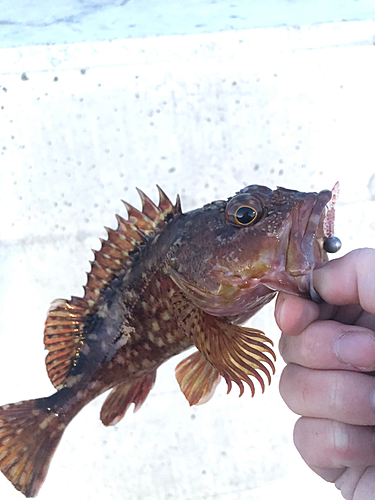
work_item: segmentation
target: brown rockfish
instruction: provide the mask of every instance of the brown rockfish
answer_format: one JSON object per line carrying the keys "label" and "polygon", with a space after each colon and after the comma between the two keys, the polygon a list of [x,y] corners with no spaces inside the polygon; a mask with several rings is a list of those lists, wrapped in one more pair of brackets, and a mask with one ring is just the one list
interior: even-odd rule
{"label": "brown rockfish", "polygon": [[132,403],[139,408],[154,385],[157,369],[163,362],[194,345],[198,349],[176,367],[176,378],[190,405],[200,404],[210,399],[221,377],[225,379],[230,392],[233,381],[243,394],[245,381],[254,395],[254,379],[258,380],[263,392],[265,384],[261,373],[269,383],[274,369],[272,343],[261,331],[240,326],[281,291],[317,300],[312,284],[312,269],[327,259],[324,228],[325,209],[332,192],[306,193],[280,188],[273,191],[265,186],[250,185],[226,201],[215,201],[199,209],[182,214],[179,197],[174,205],[159,188],[160,200],[157,206],[141,191],[142,212],[127,204],[128,219],[118,216],[118,229],[107,229],[108,237],[95,255],[82,298],[58,299],[51,304],[45,324],[44,341],[48,354],[46,358],[47,372],[56,392],[48,397],[0,406],[0,469],[16,488],[29,497],[35,497],[45,478],[50,461],[67,425],[84,406],[103,392],[112,389],[104,403],[100,416],[104,425],[117,424]]}

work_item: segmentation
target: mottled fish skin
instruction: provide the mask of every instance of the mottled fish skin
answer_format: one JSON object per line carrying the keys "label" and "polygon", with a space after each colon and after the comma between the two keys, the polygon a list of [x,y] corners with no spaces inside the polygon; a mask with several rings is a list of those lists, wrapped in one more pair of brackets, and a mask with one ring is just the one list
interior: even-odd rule
{"label": "mottled fish skin", "polygon": [[57,392],[49,397],[0,406],[0,468],[13,485],[28,497],[36,496],[46,476],[51,458],[67,425],[85,405],[100,394],[113,388],[102,408],[101,419],[106,426],[119,422],[132,403],[139,408],[153,387],[157,369],[164,361],[194,345],[199,349],[177,366],[176,376],[182,390],[190,404],[201,404],[210,399],[221,376],[226,380],[229,392],[234,381],[243,395],[245,382],[254,394],[253,379],[257,379],[263,391],[265,386],[262,376],[269,382],[274,371],[272,343],[261,331],[238,326],[253,315],[280,290],[310,298],[312,270],[317,263],[327,260],[323,245],[324,210],[332,192],[306,193],[280,188],[273,191],[263,186],[248,186],[226,201],[219,200],[191,212],[181,213],[179,198],[174,206],[159,188],[160,200],[157,206],[141,192],[142,212],[127,204],[128,220],[119,217],[117,230],[108,229],[108,240],[102,242],[102,249],[96,253],[83,298],[72,297],[69,301],[59,299],[52,303],[46,322],[44,341],[49,353],[46,359],[47,372]]}

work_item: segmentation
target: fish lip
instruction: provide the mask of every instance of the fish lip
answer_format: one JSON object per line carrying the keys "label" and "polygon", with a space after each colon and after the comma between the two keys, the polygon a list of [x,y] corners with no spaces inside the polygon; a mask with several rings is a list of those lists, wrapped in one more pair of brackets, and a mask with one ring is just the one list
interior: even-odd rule
{"label": "fish lip", "polygon": [[[304,201],[300,210],[297,210],[290,229],[285,268],[289,276],[295,279],[300,294],[308,297],[316,302],[320,302],[321,298],[313,287],[313,278],[312,274],[314,269],[326,260],[326,255],[318,240],[324,237],[322,226],[325,215],[325,208],[332,196],[332,192],[328,190],[324,190]],[[295,226],[297,222],[297,231],[302,225],[303,231],[296,235]],[[318,253],[320,259],[316,260],[316,253]],[[301,212],[303,206],[303,212],[301,218]]]}
{"label": "fish lip", "polygon": [[[324,191],[319,192],[316,198],[315,204],[312,208],[311,213],[307,221],[305,232],[301,242],[301,248],[305,253],[309,253],[314,243],[317,231],[319,226],[319,222],[322,221],[323,222],[322,216],[324,215],[324,210],[327,204],[330,200],[332,195],[331,191],[327,190],[322,190]],[[315,265],[315,259],[314,262]]]}

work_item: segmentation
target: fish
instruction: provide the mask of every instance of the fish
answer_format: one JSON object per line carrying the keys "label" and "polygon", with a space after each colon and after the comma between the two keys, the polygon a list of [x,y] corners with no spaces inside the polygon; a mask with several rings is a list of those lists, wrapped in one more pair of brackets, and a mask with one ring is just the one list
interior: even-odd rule
{"label": "fish", "polygon": [[109,237],[101,242],[101,249],[95,252],[82,297],[72,296],[69,300],[59,299],[52,302],[45,321],[44,343],[47,350],[46,369],[55,392],[47,397],[0,406],[0,469],[16,488],[28,498],[36,496],[46,477],[50,462],[68,424],[82,408],[99,395],[110,390],[100,412],[101,421],[106,426],[118,424],[133,403],[135,412],[140,408],[154,385],[158,367],[170,358],[192,347],[195,351],[177,365],[176,376],[180,389],[191,406],[208,402],[222,377],[226,382],[228,392],[237,384],[242,397],[246,384],[254,396],[256,380],[263,392],[275,371],[273,343],[262,331],[242,325],[281,291],[318,300],[312,281],[313,269],[328,260],[323,241],[332,235],[332,212],[329,235],[324,232],[326,207],[332,196],[331,190],[306,193],[279,187],[274,190],[260,185],[249,185],[226,200],[218,200],[183,214],[179,195],[174,204],[158,186],[159,200],[157,205],[139,189],[142,206],[140,210],[125,202],[128,218],[117,215],[117,229],[106,228]]}

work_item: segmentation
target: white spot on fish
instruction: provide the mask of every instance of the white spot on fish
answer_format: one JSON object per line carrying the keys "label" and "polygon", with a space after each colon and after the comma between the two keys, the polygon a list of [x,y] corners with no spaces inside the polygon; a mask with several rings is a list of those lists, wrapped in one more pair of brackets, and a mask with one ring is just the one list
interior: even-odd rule
{"label": "white spot on fish", "polygon": [[82,347],[81,352],[81,353],[85,355],[89,354],[90,350],[90,348],[88,344],[87,343]]}
{"label": "white spot on fish", "polygon": [[165,321],[167,321],[171,319],[170,314],[169,315],[168,311],[164,311],[161,316],[161,318]]}
{"label": "white spot on fish", "polygon": [[116,359],[119,365],[124,365],[125,363],[126,362],[124,357],[120,355],[116,357]]}
{"label": "white spot on fish", "polygon": [[146,359],[143,359],[142,362],[142,366],[143,368],[147,368],[153,365],[153,364],[150,360]]}
{"label": "white spot on fish", "polygon": [[157,321],[153,321],[152,323],[152,327],[154,331],[159,331],[160,329],[159,323]]}
{"label": "white spot on fish", "polygon": [[103,304],[99,311],[97,313],[98,316],[103,318],[107,316],[108,314],[108,308],[107,304]]}
{"label": "white spot on fish", "polygon": [[163,338],[158,337],[157,339],[156,337],[155,344],[159,347],[163,347],[165,345],[163,340],[161,339]]}
{"label": "white spot on fish", "polygon": [[169,343],[173,343],[174,341],[174,336],[172,335],[168,332],[166,335],[166,338]]}
{"label": "white spot on fish", "polygon": [[42,424],[39,424],[39,428],[42,430],[45,430],[49,424],[51,420],[51,416],[43,420],[44,421],[40,423]]}
{"label": "white spot on fish", "polygon": [[12,468],[11,473],[11,474],[15,476],[16,475],[18,474],[19,469],[19,465],[16,465]]}
{"label": "white spot on fish", "polygon": [[127,365],[129,372],[130,373],[135,373],[138,369],[132,362],[128,362]]}
{"label": "white spot on fish", "polygon": [[124,335],[119,338],[119,339],[116,343],[116,347],[119,348],[120,348],[127,344],[128,340],[129,340],[129,336],[124,336]]}
{"label": "white spot on fish", "polygon": [[83,374],[79,374],[75,376],[68,379],[66,382],[65,386],[69,388],[73,387],[73,386],[81,380],[83,376]]}

